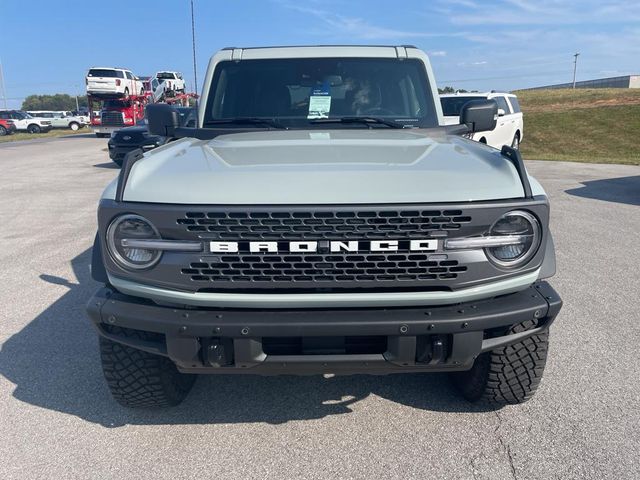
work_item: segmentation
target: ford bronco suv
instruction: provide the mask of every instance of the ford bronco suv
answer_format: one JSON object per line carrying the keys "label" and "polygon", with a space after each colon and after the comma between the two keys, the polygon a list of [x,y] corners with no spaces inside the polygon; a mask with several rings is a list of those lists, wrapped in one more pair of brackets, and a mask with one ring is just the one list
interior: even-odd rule
{"label": "ford bronco suv", "polygon": [[93,249],[92,277],[104,285],[88,303],[88,312],[98,331],[104,376],[115,399],[125,406],[175,406],[186,397],[198,374],[377,374],[448,371],[455,387],[471,402],[482,399],[499,405],[529,400],[540,383],[547,355],[549,328],[561,308],[560,297],[545,280],[555,274],[555,253],[549,226],[549,201],[538,181],[528,175],[518,151],[506,145],[501,151],[461,137],[465,133],[490,130],[496,126],[497,106],[493,100],[472,100],[462,108],[459,125],[445,126],[435,81],[427,55],[414,47],[313,46],[219,50],[209,63],[195,127],[181,126],[180,116],[171,105],[148,105],[149,133],[178,139],[151,151],[128,153],[118,178],[105,189],[98,210],[98,231]]}

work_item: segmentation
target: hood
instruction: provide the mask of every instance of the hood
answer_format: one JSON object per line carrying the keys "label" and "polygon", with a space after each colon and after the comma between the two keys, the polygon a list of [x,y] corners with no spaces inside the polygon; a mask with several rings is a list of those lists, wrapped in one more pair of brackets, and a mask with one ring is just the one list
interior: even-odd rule
{"label": "hood", "polygon": [[124,201],[182,204],[270,204],[347,204],[426,203],[477,201],[523,197],[523,189],[514,166],[495,149],[455,136],[447,136],[441,129],[425,130],[386,130],[368,129],[264,131],[223,135],[209,141],[182,139],[149,152],[132,167],[123,196]]}

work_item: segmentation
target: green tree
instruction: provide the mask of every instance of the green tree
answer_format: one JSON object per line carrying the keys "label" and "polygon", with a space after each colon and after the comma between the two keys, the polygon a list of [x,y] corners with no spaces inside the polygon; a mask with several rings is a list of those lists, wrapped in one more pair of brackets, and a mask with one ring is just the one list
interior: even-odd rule
{"label": "green tree", "polygon": [[[76,102],[75,97],[65,94],[55,94],[53,95],[30,95],[25,98],[22,104],[22,110],[32,111],[45,110],[76,110]],[[86,96],[78,96],[78,103],[79,107],[87,107],[87,101]]]}

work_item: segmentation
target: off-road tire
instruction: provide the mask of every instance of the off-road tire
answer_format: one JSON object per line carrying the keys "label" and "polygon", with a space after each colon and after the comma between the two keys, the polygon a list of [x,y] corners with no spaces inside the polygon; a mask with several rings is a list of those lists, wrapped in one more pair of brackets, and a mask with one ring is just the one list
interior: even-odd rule
{"label": "off-road tire", "polygon": [[[186,398],[196,379],[196,375],[180,373],[173,362],[167,358],[132,348],[110,340],[100,337],[100,350],[102,366],[105,378],[112,395],[117,402],[126,407],[168,407],[178,405]],[[148,336],[145,332],[117,330],[118,335],[125,334],[131,337],[147,340]]]}
{"label": "off-road tire", "polygon": [[70,122],[68,126],[72,131],[76,131],[80,129],[80,124],[77,122]]}
{"label": "off-road tire", "polygon": [[35,124],[29,124],[27,128],[27,132],[31,134],[36,134],[41,133],[41,128],[39,125]]}
{"label": "off-road tire", "polygon": [[[547,329],[542,333],[527,338],[520,342],[482,354],[476,359],[472,370],[452,373],[451,378],[454,385],[467,400],[474,402],[482,400],[497,406],[523,403],[532,397],[540,384],[547,358],[549,338],[549,333]],[[532,320],[511,327],[506,333],[516,333],[536,327],[536,321]]]}

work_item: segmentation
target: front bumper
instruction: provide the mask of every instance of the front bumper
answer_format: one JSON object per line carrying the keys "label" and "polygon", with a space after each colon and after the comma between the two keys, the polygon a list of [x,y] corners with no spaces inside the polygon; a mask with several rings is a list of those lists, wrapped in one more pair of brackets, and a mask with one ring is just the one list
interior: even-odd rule
{"label": "front bumper", "polygon": [[141,145],[137,144],[121,145],[115,145],[109,142],[108,147],[109,155],[112,160],[121,165],[126,155],[130,152],[137,149],[141,148],[145,151],[147,151],[157,147],[158,145],[155,143]]}
{"label": "front bumper", "polygon": [[[169,357],[181,371],[191,373],[310,374],[327,373],[344,374],[365,373],[384,374],[388,373],[468,370],[481,353],[517,342],[547,329],[554,320],[563,304],[559,296],[547,282],[540,282],[522,291],[490,299],[445,306],[415,308],[319,309],[298,310],[186,309],[160,306],[150,301],[125,295],[105,287],[98,291],[88,304],[88,313],[101,335],[113,341],[152,353]],[[122,335],[122,328],[156,333],[155,340],[139,340],[137,336]],[[516,334],[506,334],[510,326],[533,320],[532,328]],[[361,346],[367,342],[375,345],[371,352]],[[286,349],[292,346],[301,351],[292,353]],[[355,344],[361,347],[347,349],[346,344]],[[288,346],[278,352],[274,345]]]}

